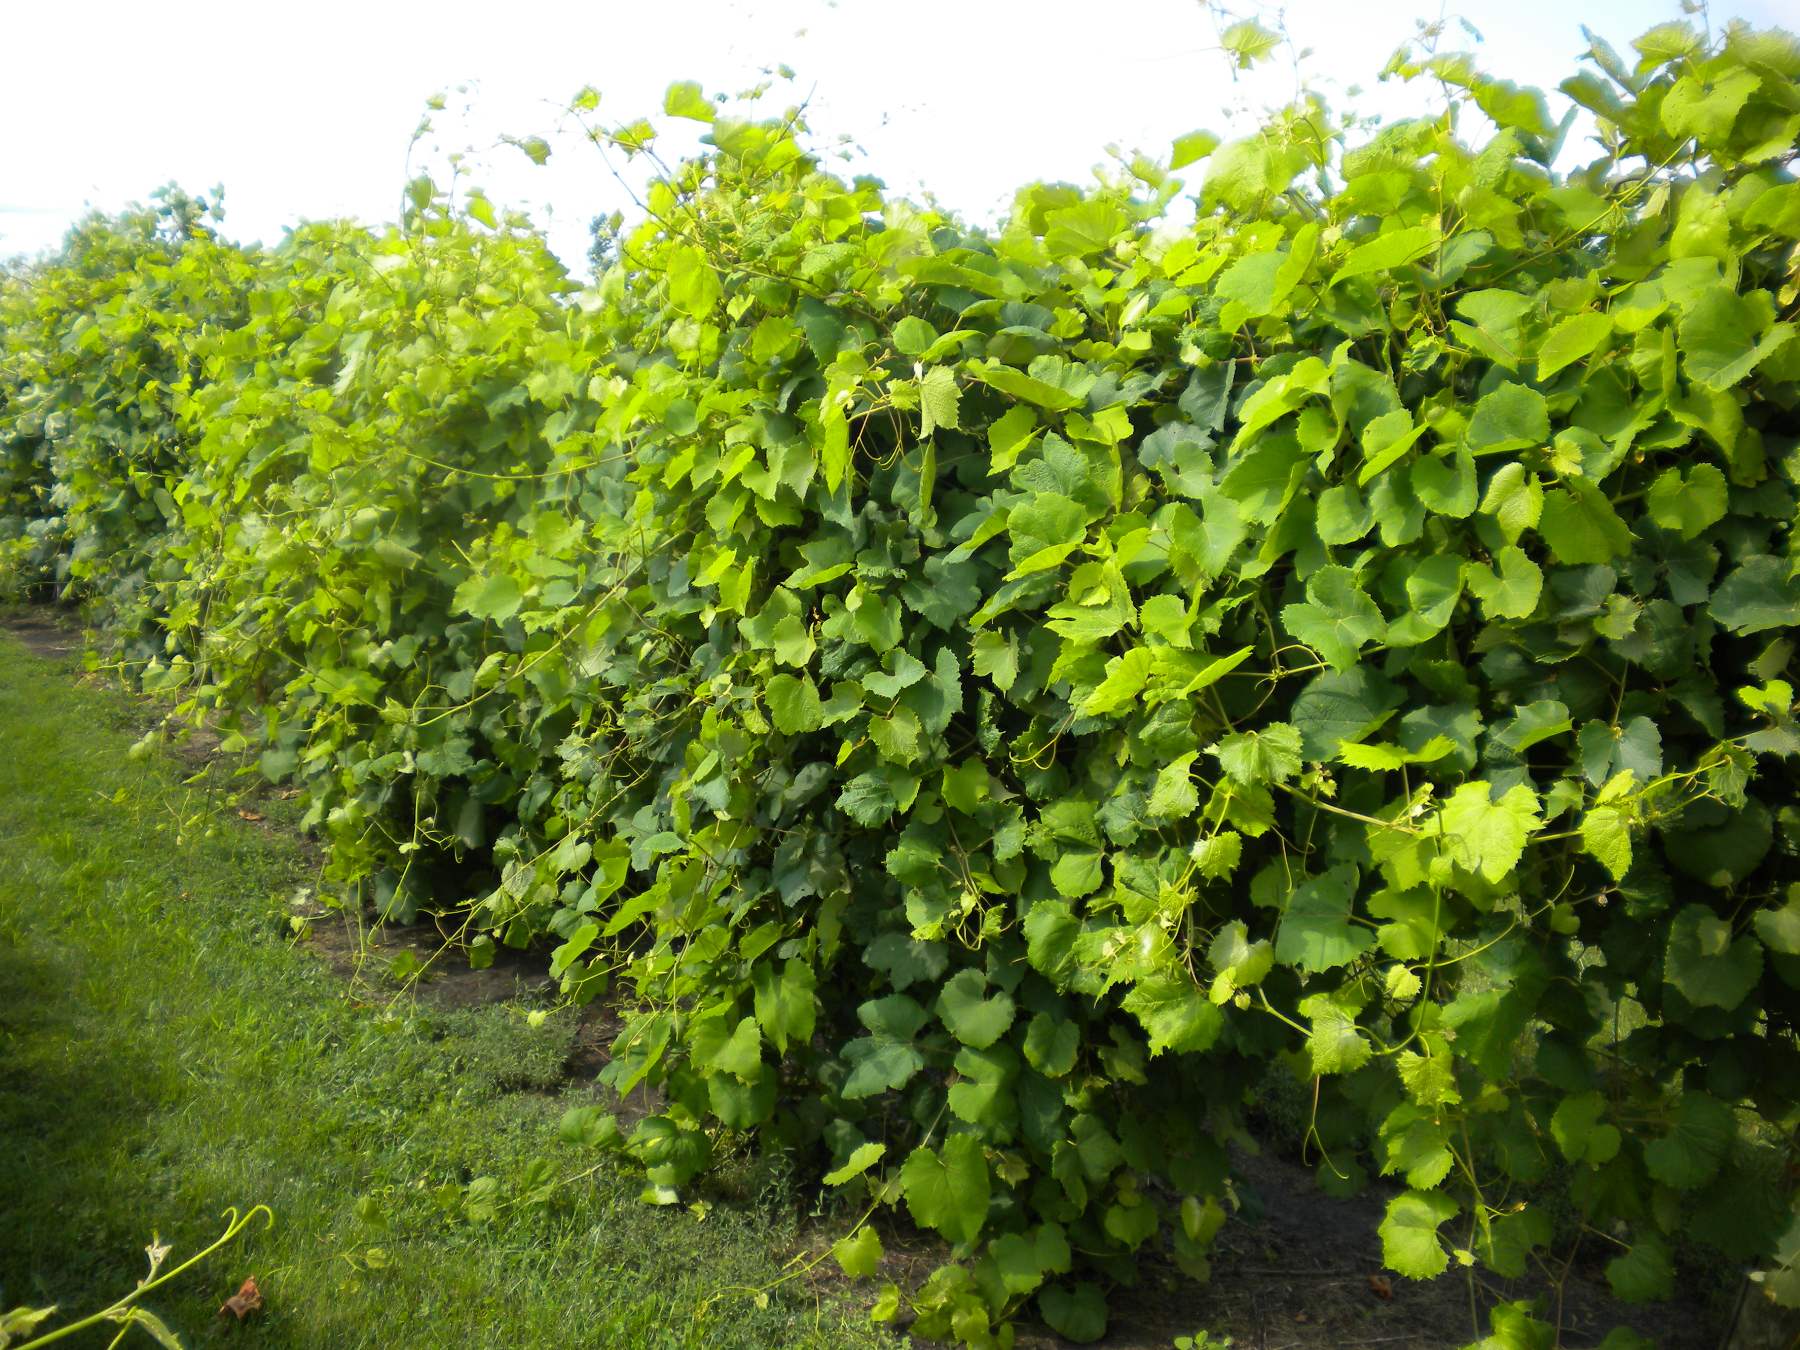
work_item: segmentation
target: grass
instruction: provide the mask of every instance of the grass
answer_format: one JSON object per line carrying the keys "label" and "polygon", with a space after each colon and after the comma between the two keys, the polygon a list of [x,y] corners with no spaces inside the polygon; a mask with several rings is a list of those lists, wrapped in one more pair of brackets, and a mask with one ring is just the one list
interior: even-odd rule
{"label": "grass", "polygon": [[[144,1271],[143,1246],[158,1232],[179,1262],[219,1234],[225,1209],[266,1203],[277,1216],[147,1300],[193,1346],[226,1340],[262,1347],[798,1347],[877,1344],[862,1317],[792,1280],[771,1289],[798,1240],[793,1203],[716,1203],[703,1214],[643,1206],[639,1181],[603,1158],[558,1140],[554,1126],[577,1087],[555,1082],[569,1027],[553,1016],[535,1027],[517,1005],[436,1014],[407,1002],[360,1001],[313,955],[288,940],[287,898],[310,878],[298,840],[239,818],[215,769],[198,780],[163,751],[129,757],[145,713],[118,693],[83,685],[0,633],[0,1306],[61,1304],[64,1317],[88,1313],[130,1290]],[[214,1317],[220,1303],[254,1272],[267,1308],[240,1331]],[[544,1178],[561,1179],[542,1203],[527,1197]]]}

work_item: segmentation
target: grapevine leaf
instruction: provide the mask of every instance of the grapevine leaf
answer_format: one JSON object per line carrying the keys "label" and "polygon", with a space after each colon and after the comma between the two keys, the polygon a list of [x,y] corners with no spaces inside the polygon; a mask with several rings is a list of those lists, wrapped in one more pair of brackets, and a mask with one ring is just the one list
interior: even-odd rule
{"label": "grapevine leaf", "polygon": [[1458,1205],[1450,1196],[1437,1191],[1409,1191],[1391,1199],[1379,1228],[1385,1265],[1401,1275],[1413,1279],[1430,1279],[1442,1274],[1448,1267],[1449,1258],[1437,1230],[1458,1212]]}
{"label": "grapevine leaf", "polygon": [[1518,864],[1529,836],[1541,825],[1536,794],[1524,784],[1515,785],[1495,800],[1491,783],[1476,781],[1463,784],[1447,799],[1437,820],[1445,852],[1461,865],[1492,883],[1502,882]]}
{"label": "grapevine leaf", "polygon": [[946,1140],[940,1152],[928,1146],[917,1148],[901,1168],[900,1182],[909,1212],[917,1223],[938,1232],[954,1244],[972,1244],[986,1222],[991,1186],[988,1164],[980,1141],[971,1134],[956,1134]]}
{"label": "grapevine leaf", "polygon": [[993,1045],[1012,1023],[1015,1009],[1013,998],[1003,990],[984,997],[986,982],[977,970],[962,970],[944,985],[937,1004],[937,1012],[947,1028],[964,1044],[979,1049]]}
{"label": "grapevine leaf", "polygon": [[1731,924],[1705,905],[1690,904],[1678,912],[1669,928],[1665,977],[1690,1003],[1700,1007],[1735,1008],[1748,996],[1762,974],[1762,946],[1749,934],[1733,937]]}
{"label": "grapevine leaf", "polygon": [[845,1275],[853,1279],[866,1278],[873,1275],[878,1267],[883,1251],[878,1235],[873,1228],[865,1224],[853,1234],[837,1240],[832,1246],[832,1253]]}

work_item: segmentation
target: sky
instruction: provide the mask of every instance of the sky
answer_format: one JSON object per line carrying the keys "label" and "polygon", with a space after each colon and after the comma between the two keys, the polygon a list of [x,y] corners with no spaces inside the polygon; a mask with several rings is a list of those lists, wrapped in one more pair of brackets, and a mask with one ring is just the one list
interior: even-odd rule
{"label": "sky", "polygon": [[[840,149],[844,173],[875,173],[895,192],[935,198],[975,219],[990,219],[1030,180],[1089,181],[1111,145],[1165,156],[1173,137],[1199,128],[1239,135],[1255,127],[1260,110],[1291,99],[1297,71],[1338,103],[1389,116],[1422,109],[1429,90],[1374,78],[1421,18],[1449,21],[1443,49],[1472,50],[1488,72],[1548,89],[1577,69],[1583,21],[1624,52],[1632,36],[1679,13],[1675,0],[1297,0],[1281,5],[1231,0],[1232,15],[1282,23],[1294,45],[1252,73],[1236,76],[1217,46],[1218,22],[1200,0],[637,0],[433,0],[311,0],[303,6],[258,0],[188,0],[160,6],[102,0],[10,0],[4,26],[9,58],[0,89],[0,256],[49,248],[89,205],[112,211],[171,180],[197,194],[224,185],[228,236],[272,242],[298,220],[349,216],[372,224],[395,218],[409,173],[442,168],[448,150],[472,149],[473,177],[497,203],[530,211],[566,262],[580,264],[590,217],[628,203],[594,150],[570,130],[560,111],[585,84],[602,91],[601,116],[619,122],[659,113],[668,82],[697,79],[709,94],[741,91],[784,63],[796,77],[769,95],[775,113],[803,97],[819,145]],[[1713,10],[1709,21],[1800,26],[1800,0],[1739,0]],[[547,136],[555,149],[542,169],[497,140],[502,134]],[[410,144],[430,96],[450,95],[430,137]]]}

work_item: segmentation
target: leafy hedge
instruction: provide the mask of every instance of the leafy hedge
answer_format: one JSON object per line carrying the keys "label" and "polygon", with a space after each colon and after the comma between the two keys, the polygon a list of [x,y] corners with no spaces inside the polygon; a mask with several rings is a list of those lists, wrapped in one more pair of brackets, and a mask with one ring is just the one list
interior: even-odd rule
{"label": "leafy hedge", "polygon": [[[1800,45],[1737,27],[1715,42],[1677,22],[1641,36],[1631,63],[1597,40],[1565,92],[1598,119],[1598,158],[1554,172],[1571,121],[1459,56],[1399,57],[1389,73],[1437,81],[1451,106],[1356,142],[1310,97],[1238,142],[1196,134],[1094,190],[1031,185],[993,233],[824,173],[796,117],[756,122],[677,84],[664,111],[711,123],[704,157],[663,170],[599,284],[579,292],[523,221],[421,178],[399,230],[307,225],[267,252],[226,244],[193,201],[79,227],[59,257],[12,272],[0,294],[0,539],[16,580],[87,600],[142,683],[223,718],[269,776],[302,786],[338,877],[395,918],[428,906],[461,914],[474,959],[551,934],[563,989],[582,1000],[614,987],[629,1013],[605,1078],[663,1103],[623,1141],[672,1200],[734,1135],[792,1150],[947,1239],[959,1259],[877,1311],[912,1307],[920,1332],[994,1345],[1027,1303],[1075,1340],[1104,1330],[1104,1296],[1156,1249],[1200,1275],[1229,1199],[1225,1145],[1273,1071],[1312,1085],[1308,1141],[1328,1190],[1399,1178],[1380,1233],[1393,1270],[1420,1279],[1472,1264],[1509,1277],[1597,1232],[1622,1298],[1668,1297],[1677,1238],[1768,1267],[1767,1289],[1800,1302],[1792,1186],[1800,1073],[1800,809],[1795,808],[1797,567]],[[653,126],[594,132],[608,155],[655,156]],[[871,1273],[881,1245],[866,1225],[837,1248],[847,1271]],[[1204,159],[1192,225],[1168,223],[1183,169]]]}

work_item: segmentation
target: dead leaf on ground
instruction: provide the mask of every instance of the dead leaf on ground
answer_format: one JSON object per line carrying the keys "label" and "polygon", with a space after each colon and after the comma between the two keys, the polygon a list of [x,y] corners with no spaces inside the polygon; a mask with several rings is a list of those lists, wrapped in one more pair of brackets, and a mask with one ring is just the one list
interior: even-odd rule
{"label": "dead leaf on ground", "polygon": [[263,1298],[254,1276],[246,1278],[236,1294],[227,1299],[219,1310],[218,1316],[234,1315],[237,1321],[241,1323],[254,1313],[261,1310],[263,1306]]}
{"label": "dead leaf on ground", "polygon": [[251,822],[262,822],[265,818],[262,813],[248,809],[241,808],[237,810],[238,816],[242,819]]}
{"label": "dead leaf on ground", "polygon": [[1387,1276],[1378,1273],[1368,1276],[1368,1283],[1371,1291],[1380,1299],[1384,1301],[1391,1300],[1393,1296],[1392,1282]]}

